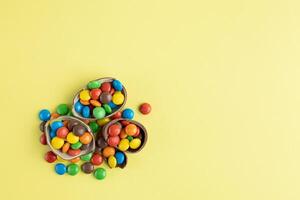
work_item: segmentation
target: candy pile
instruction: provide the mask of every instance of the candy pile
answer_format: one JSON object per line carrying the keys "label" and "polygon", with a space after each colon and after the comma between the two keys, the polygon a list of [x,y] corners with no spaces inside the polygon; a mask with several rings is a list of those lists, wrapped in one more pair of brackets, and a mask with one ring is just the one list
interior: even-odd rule
{"label": "candy pile", "polygon": [[109,117],[116,112],[120,110],[125,103],[126,99],[126,91],[121,82],[117,80],[105,79],[97,79],[99,80],[90,81],[87,85],[86,89],[81,90],[75,97],[74,102],[75,106],[74,107],[74,114],[79,117],[86,118],[91,118],[100,119],[105,117]]}
{"label": "candy pile", "polygon": [[[74,97],[72,110],[65,104],[61,104],[57,106],[56,111],[52,113],[48,110],[44,109],[39,112],[39,119],[41,120],[40,129],[42,133],[40,137],[41,144],[49,146],[51,150],[46,153],[44,157],[47,162],[52,163],[56,162],[54,169],[58,175],[68,174],[73,176],[79,173],[80,169],[83,173],[90,174],[92,173],[96,179],[101,180],[106,177],[106,172],[105,168],[101,167],[104,162],[111,168],[124,168],[127,164],[127,158],[126,153],[135,153],[140,151],[144,146],[147,140],[147,131],[143,125],[133,120],[134,114],[133,110],[128,108],[121,110],[126,102],[127,94],[125,89],[119,80],[111,78],[102,78],[88,83],[86,88],[81,91]],[[151,106],[147,102],[140,105],[139,109],[142,114],[148,114],[151,110]]]}

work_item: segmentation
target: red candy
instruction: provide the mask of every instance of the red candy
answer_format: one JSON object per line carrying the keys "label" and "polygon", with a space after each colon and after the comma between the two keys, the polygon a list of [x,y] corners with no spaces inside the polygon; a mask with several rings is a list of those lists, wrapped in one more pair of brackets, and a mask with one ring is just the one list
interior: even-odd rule
{"label": "red candy", "polygon": [[144,103],[140,105],[139,110],[142,114],[146,114],[145,115],[150,113],[151,111],[151,105],[147,103]]}
{"label": "red candy", "polygon": [[44,158],[47,162],[52,163],[56,161],[57,157],[52,151],[48,151],[45,155]]}
{"label": "red candy", "polygon": [[134,133],[133,137],[138,137],[140,133],[140,129],[137,125],[137,130],[135,134]]}
{"label": "red candy", "polygon": [[72,156],[76,156],[80,154],[81,150],[79,149],[69,149],[67,153],[68,153],[68,155]]}
{"label": "red candy", "polygon": [[111,84],[108,82],[104,82],[103,84],[102,82],[101,89],[103,92],[110,92],[111,88]]}
{"label": "red candy", "polygon": [[66,138],[66,137],[69,132],[69,131],[66,127],[62,127],[58,129],[56,133],[57,137],[62,138]]}
{"label": "red candy", "polygon": [[94,154],[93,155],[91,159],[91,163],[94,165],[101,165],[103,161],[103,158],[100,154],[96,153]]}
{"label": "red candy", "polygon": [[44,145],[48,144],[47,143],[46,136],[44,132],[40,137],[40,143]]}
{"label": "red candy", "polygon": [[113,95],[115,91],[115,89],[113,87],[110,92],[111,95]]}
{"label": "red candy", "polygon": [[102,92],[100,89],[93,89],[90,91],[90,95],[93,100],[98,100]]}
{"label": "red candy", "polygon": [[118,123],[111,125],[108,129],[108,135],[112,136],[116,136],[120,134],[122,126],[119,124]]}
{"label": "red candy", "polygon": [[121,123],[123,126],[128,126],[126,125],[130,124],[130,122],[125,120],[122,120]]}
{"label": "red candy", "polygon": [[116,119],[121,118],[122,113],[119,111],[113,115],[112,118],[112,119]]}
{"label": "red candy", "polygon": [[110,136],[107,141],[107,143],[111,146],[115,147],[119,144],[120,140],[119,136]]}

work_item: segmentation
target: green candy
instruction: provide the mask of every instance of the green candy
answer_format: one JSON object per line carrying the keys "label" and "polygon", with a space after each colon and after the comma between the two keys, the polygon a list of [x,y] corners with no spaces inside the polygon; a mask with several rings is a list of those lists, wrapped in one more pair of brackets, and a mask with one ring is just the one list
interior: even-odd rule
{"label": "green candy", "polygon": [[101,84],[99,83],[101,82],[95,81],[90,81],[87,86],[89,89],[94,89],[99,88]]}
{"label": "green candy", "polygon": [[90,153],[80,156],[81,160],[84,161],[90,161],[91,157],[92,157],[92,153]]}
{"label": "green candy", "polygon": [[100,119],[105,117],[105,109],[101,107],[97,107],[93,109],[93,115],[96,119]]}
{"label": "green candy", "polygon": [[71,110],[69,110],[67,114],[67,116],[73,116],[73,114]]}
{"label": "green candy", "polygon": [[108,114],[112,113],[112,109],[111,108],[108,104],[104,104],[103,107],[106,113]]}
{"label": "green candy", "polygon": [[68,104],[61,104],[57,106],[56,112],[60,115],[64,115],[68,114],[69,110],[68,106],[66,105]]}
{"label": "green candy", "polygon": [[95,178],[99,180],[103,180],[106,176],[106,170],[103,168],[97,168],[94,172],[94,174]]}
{"label": "green candy", "polygon": [[98,132],[99,128],[99,125],[94,121],[89,123],[89,127],[91,128],[93,133],[94,133]]}
{"label": "green candy", "polygon": [[82,144],[79,140],[78,142],[71,145],[71,148],[74,149],[79,149],[82,145]]}
{"label": "green candy", "polygon": [[132,136],[128,136],[127,138],[129,142],[133,140],[133,137]]}
{"label": "green candy", "polygon": [[67,172],[68,174],[73,176],[77,174],[79,171],[79,166],[77,164],[73,163],[71,165],[70,163],[67,167]]}

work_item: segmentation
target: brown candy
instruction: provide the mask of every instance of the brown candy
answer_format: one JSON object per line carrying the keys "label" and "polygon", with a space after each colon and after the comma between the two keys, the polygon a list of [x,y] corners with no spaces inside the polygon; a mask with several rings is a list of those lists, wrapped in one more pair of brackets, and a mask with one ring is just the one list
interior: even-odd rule
{"label": "brown candy", "polygon": [[81,167],[82,171],[87,174],[89,174],[93,172],[94,168],[93,164],[89,162],[87,162],[81,165]]}
{"label": "brown candy", "polygon": [[100,95],[100,99],[99,97],[101,103],[105,104],[110,102],[112,99],[112,95],[108,92],[104,92]]}
{"label": "brown candy", "polygon": [[44,132],[45,128],[45,126],[46,122],[44,120],[42,123],[41,121],[39,128],[41,132]]}
{"label": "brown candy", "polygon": [[102,137],[98,137],[96,141],[97,148],[98,147],[102,149],[107,146],[107,145],[104,138]]}
{"label": "brown candy", "polygon": [[86,128],[84,126],[80,125],[77,125],[73,127],[73,131],[74,135],[78,136],[82,136],[86,131]]}
{"label": "brown candy", "polygon": [[74,129],[72,128],[80,123],[79,122],[74,120],[70,120],[68,123],[68,129],[70,130]]}

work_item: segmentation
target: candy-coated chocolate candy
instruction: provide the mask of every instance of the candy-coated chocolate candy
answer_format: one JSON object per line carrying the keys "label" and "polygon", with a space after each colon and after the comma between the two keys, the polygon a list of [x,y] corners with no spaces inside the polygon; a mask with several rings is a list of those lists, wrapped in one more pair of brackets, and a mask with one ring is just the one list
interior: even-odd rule
{"label": "candy-coated chocolate candy", "polygon": [[73,176],[77,174],[79,171],[79,166],[77,164],[73,163],[71,165],[70,163],[67,167],[67,172],[68,174]]}
{"label": "candy-coated chocolate candy", "polygon": [[115,89],[113,88],[112,87],[109,93],[112,95],[115,93]]}
{"label": "candy-coated chocolate candy", "polygon": [[120,138],[123,139],[127,137],[127,135],[124,129],[122,129],[120,134],[119,135]]}
{"label": "candy-coated chocolate candy", "polygon": [[91,162],[92,164],[97,166],[102,164],[103,160],[103,158],[100,154],[96,153],[94,153],[91,159]]}
{"label": "candy-coated chocolate candy", "polygon": [[106,147],[107,145],[104,138],[103,137],[99,137],[99,135],[96,141],[96,143],[97,147],[102,148]]}
{"label": "candy-coated chocolate candy", "polygon": [[90,100],[90,104],[95,107],[101,107],[101,103],[99,101],[95,100]]}
{"label": "candy-coated chocolate candy", "polygon": [[94,168],[93,164],[89,162],[87,162],[81,165],[81,169],[84,173],[89,174],[93,172]]}
{"label": "candy-coated chocolate candy", "polygon": [[111,101],[111,102],[108,103],[108,105],[112,108],[110,109],[114,109],[118,107],[118,106]]}
{"label": "candy-coated chocolate candy", "polygon": [[123,164],[125,160],[125,156],[123,152],[117,152],[115,155],[116,161],[117,159],[117,164],[119,165]]}
{"label": "candy-coated chocolate candy", "polygon": [[57,106],[56,112],[60,115],[66,115],[69,111],[69,109],[67,105],[65,104],[61,104]]}
{"label": "candy-coated chocolate candy", "polygon": [[56,132],[52,130],[51,130],[49,134],[51,140],[52,139],[55,137],[56,137]]}
{"label": "candy-coated chocolate candy", "polygon": [[129,142],[133,140],[134,138],[132,136],[128,136],[127,138]]}
{"label": "candy-coated chocolate candy", "polygon": [[80,102],[81,104],[86,106],[89,105],[90,105],[90,101],[86,101],[80,100]]}
{"label": "candy-coated chocolate candy", "polygon": [[108,82],[104,82],[103,84],[102,82],[101,89],[103,92],[110,92],[111,88],[111,84]]}
{"label": "candy-coated chocolate candy", "polygon": [[41,121],[39,128],[41,132],[44,132],[45,128],[45,126],[46,122],[44,120],[42,123]]}
{"label": "candy-coated chocolate candy", "polygon": [[116,136],[120,134],[122,126],[118,123],[114,123],[116,124],[112,124],[108,129],[108,135],[111,136]]}
{"label": "candy-coated chocolate candy", "polygon": [[140,105],[139,110],[142,114],[146,114],[145,115],[150,113],[151,111],[151,105],[148,103],[144,103]]}
{"label": "candy-coated chocolate candy", "polygon": [[68,128],[69,130],[73,130],[73,127],[79,124],[79,122],[74,120],[70,120],[68,123]]}
{"label": "candy-coated chocolate candy", "polygon": [[104,109],[107,114],[111,114],[112,113],[112,109],[111,108],[108,104],[104,104],[103,107]]}
{"label": "candy-coated chocolate candy", "polygon": [[49,110],[45,109],[44,109],[40,111],[39,114],[39,119],[42,121],[48,121],[50,119],[51,115]]}
{"label": "candy-coated chocolate candy", "polygon": [[44,158],[47,162],[52,163],[56,161],[57,157],[52,151],[48,151],[45,155]]}
{"label": "candy-coated chocolate candy", "polygon": [[87,144],[91,142],[92,141],[92,137],[90,133],[89,132],[85,132],[82,136],[79,137],[80,142],[83,144]]}
{"label": "candy-coated chocolate candy", "polygon": [[122,151],[126,151],[129,147],[129,140],[127,139],[121,139],[121,140],[118,145],[118,149]]}
{"label": "candy-coated chocolate candy", "polygon": [[112,98],[112,102],[117,105],[121,105],[124,101],[124,97],[125,98],[123,94],[121,92],[117,91],[113,94]]}
{"label": "candy-coated chocolate candy", "polygon": [[81,113],[83,117],[88,118],[90,117],[90,108],[88,106],[84,106]]}
{"label": "candy-coated chocolate candy", "polygon": [[89,127],[90,127],[93,133],[94,133],[98,132],[99,128],[99,124],[98,126],[97,122],[93,121],[89,123]]}
{"label": "candy-coated chocolate candy", "polygon": [[102,92],[100,89],[93,89],[90,91],[90,95],[93,100],[98,100]]}
{"label": "candy-coated chocolate candy", "polygon": [[66,142],[63,146],[62,148],[62,152],[64,153],[68,153],[66,152],[68,151],[70,147],[70,143]]}
{"label": "candy-coated chocolate candy", "polygon": [[130,124],[125,127],[125,131],[127,134],[128,135],[132,136],[136,134],[137,130],[137,126],[134,124]]}
{"label": "candy-coated chocolate candy", "polygon": [[58,137],[54,137],[51,141],[51,144],[54,149],[58,149],[62,148],[62,147],[64,144],[64,140],[63,139]]}
{"label": "candy-coated chocolate candy", "polygon": [[96,80],[94,81],[90,81],[87,86],[89,90],[90,89],[94,89],[99,88],[101,84],[100,83],[100,82]]}
{"label": "candy-coated chocolate candy", "polygon": [[90,91],[88,90],[82,90],[79,95],[80,100],[87,101],[89,101],[91,97],[90,95]]}
{"label": "candy-coated chocolate candy", "polygon": [[68,121],[64,120],[66,121],[63,121],[64,127],[66,127],[67,129],[68,125]]}
{"label": "candy-coated chocolate candy", "polygon": [[121,91],[123,88],[122,84],[119,80],[115,80],[112,82],[113,88],[117,91]]}
{"label": "candy-coated chocolate candy", "polygon": [[67,153],[68,153],[68,155],[72,156],[76,156],[80,154],[81,152],[81,150],[79,149],[69,149]]}
{"label": "candy-coated chocolate candy", "polygon": [[140,129],[137,125],[137,130],[135,134],[134,133],[133,137],[138,137],[140,133]]}
{"label": "candy-coated chocolate candy", "polygon": [[135,149],[139,148],[141,144],[141,140],[139,138],[135,138],[131,141],[130,141],[129,145],[131,149]]}
{"label": "candy-coated chocolate candy", "polygon": [[57,156],[57,161],[60,162],[65,162],[67,161],[63,159],[59,156]]}
{"label": "candy-coated chocolate candy", "polygon": [[74,159],[70,160],[70,162],[75,163],[79,162],[80,161],[80,157],[75,157],[77,158],[72,158]]}
{"label": "candy-coated chocolate candy", "polygon": [[79,140],[78,142],[71,145],[71,148],[74,149],[79,149],[82,145],[82,144]]}
{"label": "candy-coated chocolate candy", "polygon": [[60,115],[57,113],[51,113],[51,118],[49,119],[55,119],[59,117]]}
{"label": "candy-coated chocolate candy", "polygon": [[67,141],[72,144],[74,144],[78,142],[79,141],[79,137],[75,135],[74,134],[73,132],[69,132],[67,136]]}
{"label": "candy-coated chocolate candy", "polygon": [[41,133],[40,139],[40,143],[44,145],[48,144],[47,143],[46,136],[44,132],[42,135]]}
{"label": "candy-coated chocolate candy", "polygon": [[103,180],[106,176],[106,170],[103,168],[97,168],[94,172],[94,174],[95,178],[99,180]]}
{"label": "candy-coated chocolate candy", "polygon": [[99,98],[101,103],[106,104],[110,102],[112,98],[112,95],[108,92],[102,92],[100,96],[100,98]]}
{"label": "candy-coated chocolate candy", "polygon": [[79,124],[73,127],[73,131],[74,135],[78,136],[82,136],[86,131],[86,128],[83,126]]}
{"label": "candy-coated chocolate candy", "polygon": [[99,126],[103,126],[109,122],[110,122],[110,119],[108,118],[101,118],[103,119],[99,119],[98,118],[97,123]]}
{"label": "candy-coated chocolate candy", "polygon": [[108,145],[115,147],[119,144],[120,138],[117,136],[111,136],[107,138],[109,139],[107,141]]}
{"label": "candy-coated chocolate candy", "polygon": [[97,107],[93,109],[93,115],[96,119],[100,119],[105,117],[105,112],[104,108],[100,107]]}
{"label": "candy-coated chocolate candy", "polygon": [[89,148],[91,144],[91,143],[87,144],[83,144],[80,149],[82,150],[86,150],[89,149]]}
{"label": "candy-coated chocolate candy", "polygon": [[122,113],[122,117],[128,119],[133,119],[134,115],[134,113],[132,109],[127,108],[125,109],[124,109]]}
{"label": "candy-coated chocolate candy", "polygon": [[64,127],[60,127],[62,128],[57,129],[56,133],[57,137],[61,138],[65,138],[69,132],[68,128]]}
{"label": "candy-coated chocolate candy", "polygon": [[79,102],[81,101],[77,101],[74,106],[75,111],[79,113],[81,113],[83,108],[83,105]]}
{"label": "candy-coated chocolate candy", "polygon": [[120,123],[124,126],[128,126],[126,125],[130,124],[130,122],[126,120],[122,120]]}
{"label": "candy-coated chocolate candy", "polygon": [[117,164],[117,161],[115,157],[114,156],[110,156],[108,159],[108,164],[110,168],[115,168]]}
{"label": "candy-coated chocolate candy", "polygon": [[64,125],[61,121],[54,121],[54,122],[50,124],[51,130],[55,131],[56,133],[57,129],[59,129],[61,127],[65,126]]}
{"label": "candy-coated chocolate candy", "polygon": [[57,163],[55,166],[55,171],[58,175],[62,175],[66,173],[67,169],[65,165],[62,163]]}
{"label": "candy-coated chocolate candy", "polygon": [[108,146],[104,148],[102,154],[103,152],[103,156],[107,158],[110,156],[113,156],[115,153],[115,148]]}
{"label": "candy-coated chocolate candy", "polygon": [[81,160],[84,161],[90,161],[91,157],[92,157],[92,153],[90,153],[80,156]]}
{"label": "candy-coated chocolate candy", "polygon": [[121,114],[122,115],[120,111],[116,112],[112,117],[112,119],[116,119],[121,118]]}

